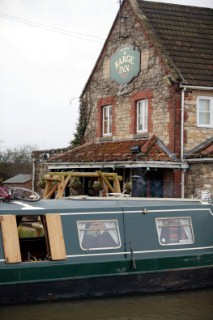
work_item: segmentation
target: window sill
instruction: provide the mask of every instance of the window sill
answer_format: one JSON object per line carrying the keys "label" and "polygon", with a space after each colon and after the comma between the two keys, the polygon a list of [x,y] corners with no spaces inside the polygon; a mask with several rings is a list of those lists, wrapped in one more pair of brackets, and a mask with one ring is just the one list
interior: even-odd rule
{"label": "window sill", "polygon": [[197,124],[198,129],[199,128],[208,129],[213,129],[213,125],[207,125]]}
{"label": "window sill", "polygon": [[147,132],[143,132],[145,133],[137,133],[133,135],[133,139],[144,138],[149,138],[149,133]]}
{"label": "window sill", "polygon": [[98,141],[102,142],[103,141],[112,141],[113,140],[112,136],[102,136],[104,137],[100,137],[99,136]]}

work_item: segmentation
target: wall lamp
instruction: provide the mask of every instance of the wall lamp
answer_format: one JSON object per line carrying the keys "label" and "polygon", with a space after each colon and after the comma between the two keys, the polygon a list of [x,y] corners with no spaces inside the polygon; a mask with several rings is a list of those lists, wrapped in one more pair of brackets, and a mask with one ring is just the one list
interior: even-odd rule
{"label": "wall lamp", "polygon": [[134,146],[132,146],[131,149],[132,154],[136,154],[141,152],[141,150],[140,146],[136,145]]}

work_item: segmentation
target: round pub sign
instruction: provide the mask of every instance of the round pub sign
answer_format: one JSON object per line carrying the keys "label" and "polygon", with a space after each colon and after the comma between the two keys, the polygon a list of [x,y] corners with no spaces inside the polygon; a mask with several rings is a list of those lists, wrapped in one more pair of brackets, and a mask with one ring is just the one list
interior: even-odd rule
{"label": "round pub sign", "polygon": [[112,55],[110,59],[110,76],[112,81],[114,81],[120,85],[127,84],[135,77],[139,74],[140,70],[140,51],[136,48],[130,45],[125,45],[118,49],[115,54]]}

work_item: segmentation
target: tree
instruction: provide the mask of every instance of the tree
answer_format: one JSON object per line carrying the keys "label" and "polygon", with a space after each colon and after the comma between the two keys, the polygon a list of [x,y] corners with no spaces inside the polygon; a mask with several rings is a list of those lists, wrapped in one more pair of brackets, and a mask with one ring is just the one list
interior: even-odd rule
{"label": "tree", "polygon": [[25,145],[18,147],[10,149],[10,148],[5,149],[5,150],[0,152],[0,180],[5,180],[10,178],[16,175],[21,173],[26,174],[31,174],[33,165],[32,158],[31,153],[32,155],[32,151],[36,149],[36,146],[28,145]]}

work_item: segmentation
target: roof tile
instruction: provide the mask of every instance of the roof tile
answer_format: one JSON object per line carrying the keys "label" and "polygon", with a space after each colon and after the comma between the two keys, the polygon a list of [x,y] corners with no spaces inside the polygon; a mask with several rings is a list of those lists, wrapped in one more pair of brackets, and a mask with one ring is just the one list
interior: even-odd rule
{"label": "roof tile", "polygon": [[171,159],[166,152],[161,149],[157,143],[157,139],[154,135],[150,139],[140,140],[134,140],[116,141],[108,142],[90,143],[71,149],[67,152],[61,153],[49,159],[49,161],[76,162],[80,163],[89,162],[98,162],[121,161],[131,161],[135,160],[135,155],[132,155],[131,151],[131,147],[136,145],[140,147],[142,152],[138,154],[138,159],[145,161],[153,160],[154,161],[171,161]]}
{"label": "roof tile", "polygon": [[164,47],[167,54],[171,59],[181,74],[185,81],[185,84],[192,85],[213,87],[213,73],[211,67],[213,64],[213,10],[210,8],[205,8],[172,4],[137,0],[138,3],[143,15],[145,15],[152,31]]}

